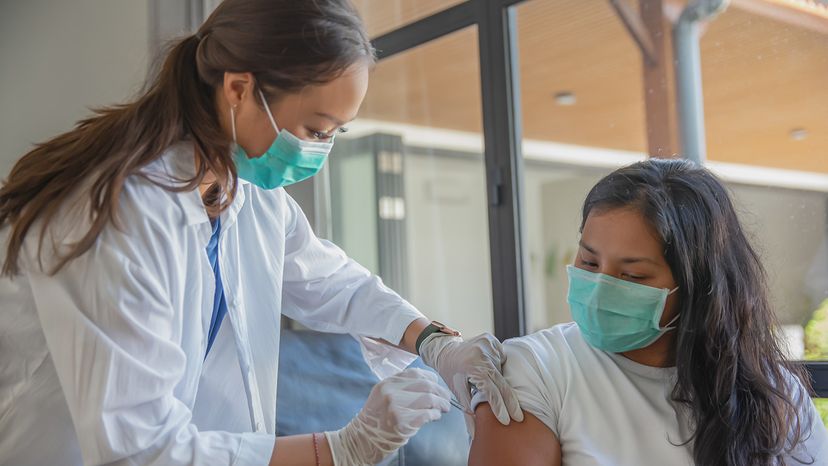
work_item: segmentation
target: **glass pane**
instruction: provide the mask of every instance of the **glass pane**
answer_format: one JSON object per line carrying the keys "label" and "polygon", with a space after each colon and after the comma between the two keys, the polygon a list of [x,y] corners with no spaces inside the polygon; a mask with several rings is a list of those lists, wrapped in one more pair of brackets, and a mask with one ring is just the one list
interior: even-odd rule
{"label": "glass pane", "polygon": [[521,102],[524,140],[522,144],[525,161],[523,218],[527,245],[527,328],[530,332],[571,320],[566,300],[567,283],[565,265],[571,262],[577,246],[581,204],[589,189],[603,176],[614,168],[643,158],[646,147],[645,120],[640,52],[608,2],[586,2],[575,0],[534,0],[516,5]]}
{"label": "glass pane", "polygon": [[745,227],[751,234],[769,273],[772,303],[777,310],[791,359],[828,360],[828,245],[825,240],[828,226],[828,89],[823,83],[828,71],[828,28],[814,28],[814,21],[825,23],[826,19],[811,13],[796,13],[793,7],[754,11],[747,1],[743,7],[732,6],[710,23],[701,41],[705,113],[707,132],[709,166],[728,180],[740,209]]}
{"label": "glass pane", "polygon": [[372,75],[368,95],[358,118],[338,140],[330,160],[330,178],[333,239],[354,257],[380,275],[390,287],[398,291],[431,318],[459,327],[469,336],[493,329],[485,173],[482,152],[480,93],[476,27],[472,27],[384,60],[378,64]]}
{"label": "glass pane", "polygon": [[[828,140],[828,90],[822,83],[828,72],[828,31],[824,18],[806,12],[752,10],[748,1],[735,4],[707,25],[701,41],[704,98],[709,157],[708,166],[730,186],[742,220],[769,273],[771,299],[780,321],[791,359],[828,359]],[[567,283],[564,267],[574,256],[582,200],[597,179],[617,167],[646,157],[648,149],[643,59],[641,52],[609,2],[581,2],[573,0],[533,0],[516,5],[523,130],[523,149],[526,164],[524,218],[527,239],[528,329],[532,331],[571,319],[565,301]],[[672,65],[664,72],[668,100],[659,118],[666,119],[672,151],[678,151]],[[665,48],[670,56],[670,24],[665,22]]]}
{"label": "glass pane", "polygon": [[354,4],[362,16],[369,34],[373,38],[443,10],[460,3],[466,0],[352,0]]}

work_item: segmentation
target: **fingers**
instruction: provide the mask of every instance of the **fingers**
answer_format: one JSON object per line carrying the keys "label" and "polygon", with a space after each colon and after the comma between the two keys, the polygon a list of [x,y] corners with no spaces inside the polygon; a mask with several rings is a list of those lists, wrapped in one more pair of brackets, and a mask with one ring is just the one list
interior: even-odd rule
{"label": "fingers", "polygon": [[407,409],[435,409],[445,412],[450,411],[451,392],[445,387],[439,384],[437,376],[432,372],[419,369],[407,369],[407,370],[381,381],[375,388],[381,396],[385,398],[387,404]]}
{"label": "fingers", "polygon": [[427,393],[418,396],[411,402],[407,405],[411,409],[416,410],[437,409],[444,413],[449,411],[451,406],[448,397],[439,396],[431,393]]}
{"label": "fingers", "polygon": [[422,379],[431,381],[435,383],[438,382],[438,375],[430,371],[418,368],[408,368],[391,377],[384,380],[401,379],[408,379],[406,380],[415,379]]}
{"label": "fingers", "polygon": [[492,379],[486,374],[482,375],[472,375],[469,379],[485,397],[489,403],[493,413],[499,422],[504,425],[508,425],[510,422],[509,412],[506,408],[502,395]]}
{"label": "fingers", "polygon": [[509,425],[511,418],[521,423],[524,418],[518,399],[514,391],[501,374],[497,371],[490,370],[480,374],[474,374],[470,376],[470,380],[483,394],[490,404],[492,411],[500,423],[504,425]]}
{"label": "fingers", "polygon": [[519,422],[523,420],[523,414],[516,395],[501,373],[501,364],[506,358],[502,344],[493,336],[489,334],[481,334],[468,342],[482,352],[481,356],[475,357],[476,364],[469,364],[468,371],[468,380],[480,390],[490,403],[493,412],[500,423],[507,426],[512,418]]}
{"label": "fingers", "polygon": [[508,383],[501,373],[495,371],[488,375],[490,379],[491,379],[501,396],[504,404],[509,416],[517,422],[522,422],[524,418],[522,410],[519,403],[517,395],[513,388]]}
{"label": "fingers", "polygon": [[432,422],[440,419],[443,413],[443,412],[438,409],[429,409],[420,411],[412,417],[410,422],[410,426],[418,430],[424,425],[430,422]]}
{"label": "fingers", "polygon": [[494,357],[498,360],[501,361],[505,360],[505,355],[500,341],[492,335],[487,333],[483,333],[469,340],[469,343],[481,345],[485,348],[484,353]]}
{"label": "fingers", "polygon": [[415,368],[411,368],[404,371],[393,377],[385,380],[396,379],[393,384],[395,388],[408,392],[419,393],[430,393],[448,400],[451,396],[451,392],[445,387],[439,383],[438,376],[433,372]]}

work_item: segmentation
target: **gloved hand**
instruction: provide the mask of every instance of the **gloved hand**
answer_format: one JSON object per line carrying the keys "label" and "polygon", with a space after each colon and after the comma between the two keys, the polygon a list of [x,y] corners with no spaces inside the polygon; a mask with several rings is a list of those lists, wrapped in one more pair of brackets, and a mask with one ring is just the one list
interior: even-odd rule
{"label": "gloved hand", "polygon": [[338,431],[325,433],[336,466],[358,466],[375,464],[405,444],[424,424],[438,419],[450,409],[450,392],[438,383],[437,375],[421,369],[411,368],[380,381],[372,390],[363,408],[350,423]]}
{"label": "gloved hand", "polygon": [[[441,333],[430,334],[422,343],[419,352],[424,363],[437,370],[463,407],[470,412],[471,397],[471,384],[485,396],[499,422],[504,425],[508,425],[511,418],[519,422],[523,421],[524,417],[516,395],[502,375],[501,368],[506,359],[500,341],[490,334],[483,334],[466,341],[460,337]],[[467,415],[466,419],[469,432],[473,436],[473,420]]]}

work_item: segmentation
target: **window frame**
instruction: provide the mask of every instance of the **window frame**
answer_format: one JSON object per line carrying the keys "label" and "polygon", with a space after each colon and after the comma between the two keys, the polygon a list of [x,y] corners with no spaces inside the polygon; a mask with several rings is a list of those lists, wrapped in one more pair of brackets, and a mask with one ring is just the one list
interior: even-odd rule
{"label": "window frame", "polygon": [[[492,296],[495,335],[501,340],[526,335],[526,294],[524,277],[527,264],[521,206],[524,163],[521,150],[521,135],[520,80],[517,47],[517,26],[514,6],[529,0],[468,0],[373,38],[372,42],[377,51],[378,59],[382,60],[474,25],[478,28],[482,112],[490,245]],[[810,373],[816,397],[828,397],[828,362],[799,361]]]}

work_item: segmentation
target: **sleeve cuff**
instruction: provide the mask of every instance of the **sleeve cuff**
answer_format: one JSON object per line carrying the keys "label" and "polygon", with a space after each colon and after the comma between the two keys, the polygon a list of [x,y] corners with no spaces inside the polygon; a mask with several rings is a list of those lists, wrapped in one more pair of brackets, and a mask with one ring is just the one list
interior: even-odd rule
{"label": "sleeve cuff", "polygon": [[[400,372],[409,366],[418,356],[396,347],[364,336],[353,335],[360,344],[363,358],[376,376],[381,380]],[[400,343],[409,325],[416,320],[424,317],[419,311],[408,303],[404,303],[404,305],[396,308],[393,312],[389,312],[389,321],[381,338],[396,345]]]}
{"label": "sleeve cuff", "polygon": [[275,447],[276,436],[271,434],[253,433],[243,433],[242,437],[236,457],[232,465],[235,466],[259,466],[269,464]]}
{"label": "sleeve cuff", "polygon": [[426,317],[414,307],[407,303],[404,303],[407,305],[400,307],[393,317],[388,329],[389,333],[384,339],[397,345],[401,344],[403,338],[407,329],[412,323],[418,319]]}

